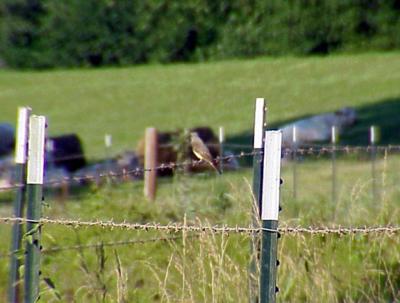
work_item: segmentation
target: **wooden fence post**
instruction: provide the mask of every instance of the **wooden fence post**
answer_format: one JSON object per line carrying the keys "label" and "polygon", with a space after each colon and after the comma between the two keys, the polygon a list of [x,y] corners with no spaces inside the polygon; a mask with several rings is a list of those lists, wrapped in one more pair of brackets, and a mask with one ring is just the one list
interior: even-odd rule
{"label": "wooden fence post", "polygon": [[[30,107],[21,107],[18,111],[18,116],[17,133],[15,153],[15,175],[14,179],[16,184],[19,186],[16,192],[16,195],[14,203],[13,215],[18,218],[23,217],[26,198],[26,167],[27,149],[29,125],[29,119],[31,111]],[[22,232],[23,234],[22,226],[19,222],[13,223],[12,232],[12,238],[10,256],[11,254],[10,267],[9,294],[9,303],[17,303],[21,302],[19,268],[21,264],[18,254],[21,249]]]}
{"label": "wooden fence post", "polygon": [[41,252],[40,235],[40,225],[36,221],[41,219],[41,205],[43,198],[44,157],[45,147],[46,118],[43,116],[33,116],[30,118],[29,133],[29,146],[27,172],[27,187],[28,201],[26,218],[31,221],[27,221],[26,242],[25,277],[25,291],[24,295],[26,303],[32,303],[37,301],[39,296],[40,268],[40,256]]}
{"label": "wooden fence post", "polygon": [[145,134],[145,149],[144,170],[145,168],[144,177],[144,194],[146,198],[152,201],[155,199],[156,193],[156,186],[157,170],[155,169],[157,165],[157,151],[158,147],[157,136],[157,132],[155,128],[147,128]]}
{"label": "wooden fence post", "polygon": [[[257,227],[257,223],[260,217],[261,209],[262,188],[263,168],[263,150],[265,122],[266,110],[265,102],[264,98],[257,98],[255,106],[254,131],[253,150],[253,181],[252,190],[254,198],[252,209],[252,223],[253,227]],[[257,266],[259,258],[259,238],[254,233],[251,238],[251,248],[250,246],[251,257],[249,271],[249,289],[250,303],[258,303],[259,299],[258,295],[257,280]]]}
{"label": "wooden fence post", "polygon": [[281,149],[282,135],[281,131],[267,131],[265,135],[264,156],[264,171],[263,182],[262,203],[261,216],[263,229],[262,234],[260,269],[260,303],[276,303],[276,293],[278,289],[276,285],[276,275],[278,263],[277,260],[277,244],[278,234],[277,230],[278,226],[279,202],[280,188],[281,180],[280,176],[281,156]]}

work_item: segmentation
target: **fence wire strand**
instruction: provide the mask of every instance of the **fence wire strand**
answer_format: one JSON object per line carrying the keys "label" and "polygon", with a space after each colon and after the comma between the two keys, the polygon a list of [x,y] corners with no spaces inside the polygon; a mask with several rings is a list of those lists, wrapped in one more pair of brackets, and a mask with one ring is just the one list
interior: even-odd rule
{"label": "fence wire strand", "polygon": [[101,242],[89,244],[80,245],[60,246],[51,247],[43,249],[42,252],[46,254],[51,253],[62,251],[72,250],[87,249],[103,247],[127,246],[129,245],[144,244],[158,242],[165,242],[178,240],[182,239],[182,236],[170,236],[168,237],[161,237],[146,239],[141,239],[129,240],[109,242]]}
{"label": "fence wire strand", "polygon": [[[201,160],[188,160],[190,161],[163,163],[153,168],[137,168],[130,170],[122,170],[117,172],[113,171],[109,171],[100,173],[95,175],[73,176],[55,180],[50,180],[43,183],[43,185],[58,185],[69,184],[73,182],[79,183],[86,181],[94,181],[105,178],[111,178],[134,176],[142,176],[146,172],[157,171],[169,169],[173,169],[184,168],[188,166],[196,166],[205,163]],[[241,152],[237,154],[221,157],[216,158],[217,161],[226,161],[228,162],[235,159],[252,156],[263,153],[259,151],[254,151],[252,152]],[[17,189],[26,185],[22,184],[12,184],[14,185],[0,187],[0,191],[3,191]]]}
{"label": "fence wire strand", "polygon": [[[142,239],[126,240],[106,242],[103,241],[95,243],[85,244],[81,244],[61,246],[51,246],[47,248],[43,248],[40,253],[46,254],[50,254],[59,252],[64,251],[78,250],[85,249],[91,249],[103,247],[107,247],[126,246],[144,244],[160,242],[165,242],[176,241],[181,239],[184,237],[181,235],[173,235],[175,236],[162,237],[158,237],[146,239]],[[8,252],[6,253],[0,253],[0,258],[10,257],[12,253]],[[186,235],[185,238],[192,238],[199,237],[198,233],[197,235]]]}
{"label": "fence wire strand", "polygon": [[116,229],[121,230],[154,231],[162,231],[172,233],[184,232],[201,233],[247,234],[259,233],[263,231],[285,234],[319,234],[324,235],[333,234],[340,235],[377,233],[382,234],[395,234],[400,232],[400,226],[391,226],[393,225],[382,226],[341,227],[343,226],[331,227],[324,226],[318,227],[284,226],[277,229],[270,229],[261,227],[217,225],[187,225],[180,223],[170,223],[165,225],[157,223],[135,223],[107,221],[85,221],[65,219],[59,219],[43,218],[39,220],[32,220],[24,218],[10,217],[0,217],[0,223],[17,223],[21,224],[30,223],[35,223],[42,226],[47,225],[56,225],[65,226],[73,228],[91,228],[95,227],[112,230]]}
{"label": "fence wire strand", "polygon": [[[105,178],[113,179],[114,178],[141,177],[144,173],[154,171],[160,171],[168,169],[175,169],[184,168],[190,166],[198,166],[204,162],[201,160],[186,160],[188,161],[178,162],[163,163],[153,168],[143,168],[139,167],[134,169],[129,170],[123,169],[119,171],[112,171],[112,170],[95,174],[79,176],[70,176],[53,180],[45,181],[43,185],[48,186],[56,186],[69,185],[73,183],[77,183],[94,181],[98,181]],[[294,152],[298,155],[310,155],[321,156],[333,153],[334,152],[342,152],[346,154],[355,154],[363,152],[370,152],[373,150],[378,152],[382,152],[400,151],[400,145],[374,146],[343,146],[321,145],[314,145],[302,148],[282,148],[282,156],[292,156]],[[264,153],[261,151],[246,152],[242,151],[236,154],[215,158],[217,162],[220,161],[229,162],[235,159],[239,159],[245,157],[249,157]],[[10,185],[0,187],[0,191],[7,191],[17,189],[26,185],[22,184],[12,184]],[[241,147],[245,147],[242,144]]]}

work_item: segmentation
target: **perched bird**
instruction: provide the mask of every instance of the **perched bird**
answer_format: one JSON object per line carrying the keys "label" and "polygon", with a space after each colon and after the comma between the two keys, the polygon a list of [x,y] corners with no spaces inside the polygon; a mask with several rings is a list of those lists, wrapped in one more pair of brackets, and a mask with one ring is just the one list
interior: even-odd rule
{"label": "perched bird", "polygon": [[222,173],[216,165],[208,148],[196,132],[191,132],[191,142],[192,150],[196,157],[201,160],[204,161],[214,168],[220,175]]}

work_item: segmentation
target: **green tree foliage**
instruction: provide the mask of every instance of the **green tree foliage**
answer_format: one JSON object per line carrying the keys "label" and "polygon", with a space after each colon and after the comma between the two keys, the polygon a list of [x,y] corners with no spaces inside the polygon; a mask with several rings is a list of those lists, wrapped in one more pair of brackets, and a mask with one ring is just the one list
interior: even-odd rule
{"label": "green tree foliage", "polygon": [[40,30],[40,18],[43,13],[43,8],[40,0],[0,0],[0,57],[4,57],[11,65],[16,67],[31,66],[31,63],[36,62],[41,57],[41,47],[39,46]]}
{"label": "green tree foliage", "polygon": [[327,1],[323,0],[247,0],[225,1],[202,0],[184,1],[158,0],[139,1],[129,0],[0,0],[2,18],[0,55],[12,66],[23,67],[85,66],[120,65],[151,62],[191,61],[248,56],[294,54],[298,55],[321,54],[343,51],[390,50],[400,48],[400,2],[396,0],[356,0],[352,1],[338,0]]}

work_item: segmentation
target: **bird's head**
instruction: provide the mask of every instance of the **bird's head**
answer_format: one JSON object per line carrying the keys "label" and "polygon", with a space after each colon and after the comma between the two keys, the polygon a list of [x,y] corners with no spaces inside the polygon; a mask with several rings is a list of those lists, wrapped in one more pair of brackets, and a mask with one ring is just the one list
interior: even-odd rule
{"label": "bird's head", "polygon": [[191,131],[190,136],[192,140],[195,139],[199,138],[198,134],[196,133],[198,132],[192,132]]}

